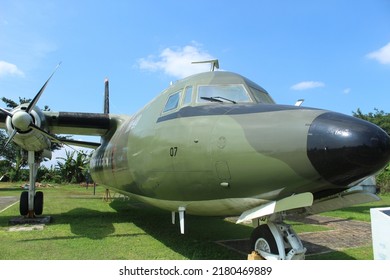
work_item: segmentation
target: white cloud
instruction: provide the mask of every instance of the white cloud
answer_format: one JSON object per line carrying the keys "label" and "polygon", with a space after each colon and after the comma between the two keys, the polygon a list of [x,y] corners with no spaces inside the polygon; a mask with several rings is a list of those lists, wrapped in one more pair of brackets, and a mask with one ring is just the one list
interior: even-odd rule
{"label": "white cloud", "polygon": [[24,76],[24,73],[15,65],[5,61],[0,61],[0,77],[7,76],[7,75],[18,76]]}
{"label": "white cloud", "polygon": [[173,49],[174,48],[167,48],[162,51],[157,58],[154,56],[150,56],[146,58],[142,58],[138,61],[140,69],[151,71],[162,71],[166,74],[172,76],[176,78],[183,78],[193,74],[208,71],[210,70],[210,64],[192,64],[192,62],[197,61],[211,60],[214,59],[207,51],[202,50],[200,46],[195,44],[193,45],[189,45]]}
{"label": "white cloud", "polygon": [[298,83],[292,86],[291,85],[291,89],[296,90],[304,90],[321,87],[323,87],[326,85],[322,82],[314,81],[305,81]]}
{"label": "white cloud", "polygon": [[343,90],[344,95],[345,94],[349,94],[351,92],[351,88],[347,88]]}
{"label": "white cloud", "polygon": [[372,52],[367,55],[368,58],[376,60],[382,64],[390,64],[390,41],[388,44],[376,51]]}

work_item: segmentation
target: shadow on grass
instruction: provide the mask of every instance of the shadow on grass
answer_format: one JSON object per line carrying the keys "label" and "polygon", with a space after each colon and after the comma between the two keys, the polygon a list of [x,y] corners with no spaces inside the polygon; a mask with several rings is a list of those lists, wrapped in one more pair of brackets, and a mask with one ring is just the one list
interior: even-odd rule
{"label": "shadow on grass", "polygon": [[252,228],[247,226],[237,225],[218,217],[203,217],[186,215],[185,220],[185,235],[180,234],[179,223],[173,225],[171,222],[171,213],[145,205],[118,200],[114,200],[110,205],[126,222],[131,222],[141,229],[146,233],[162,243],[167,247],[189,259],[245,259],[246,256],[235,251],[226,248],[217,244],[216,241],[229,239],[248,238],[252,232]]}
{"label": "shadow on grass", "polygon": [[[186,216],[186,234],[180,235],[179,224],[172,225],[171,220],[171,213],[145,205],[118,199],[109,204],[115,211],[111,212],[107,211],[101,211],[78,207],[62,213],[54,214],[50,214],[52,221],[52,225],[69,225],[72,235],[64,236],[35,236],[35,238],[22,239],[22,242],[44,241],[57,240],[72,240],[86,238],[93,240],[100,240],[108,238],[123,237],[131,237],[124,242],[132,242],[132,237],[136,237],[142,235],[151,237],[160,242],[166,247],[188,259],[236,259],[241,260],[246,259],[246,255],[237,252],[217,244],[216,241],[230,239],[247,238],[251,235],[252,228],[247,226],[237,225],[218,217],[210,217]],[[130,224],[134,225],[141,230],[125,233],[121,232],[117,233],[114,225],[121,224]],[[7,225],[10,218],[9,216],[0,216],[0,225]]]}

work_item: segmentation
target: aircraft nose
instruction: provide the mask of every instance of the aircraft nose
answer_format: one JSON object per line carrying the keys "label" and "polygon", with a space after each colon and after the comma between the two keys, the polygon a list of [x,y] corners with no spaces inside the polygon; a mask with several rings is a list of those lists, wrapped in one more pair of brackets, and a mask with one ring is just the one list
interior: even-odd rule
{"label": "aircraft nose", "polygon": [[331,112],[327,112],[317,117],[312,123],[308,132],[307,145],[307,154],[313,166],[322,177],[333,184],[341,186],[346,186],[362,178],[373,174],[383,168],[390,161],[390,138],[385,131],[373,124],[363,120],[342,114]]}

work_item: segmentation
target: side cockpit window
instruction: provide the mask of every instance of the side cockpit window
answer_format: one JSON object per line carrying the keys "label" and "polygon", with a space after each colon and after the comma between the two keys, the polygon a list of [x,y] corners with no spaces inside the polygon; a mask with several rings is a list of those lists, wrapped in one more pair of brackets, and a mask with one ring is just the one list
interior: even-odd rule
{"label": "side cockpit window", "polygon": [[180,98],[180,94],[181,90],[170,95],[163,110],[163,113],[174,110],[175,109],[178,107]]}
{"label": "side cockpit window", "polygon": [[189,86],[185,88],[184,94],[183,105],[182,105],[183,107],[186,106],[190,105],[192,101],[192,95],[193,89],[192,91],[192,86]]}
{"label": "side cockpit window", "polygon": [[253,87],[249,87],[251,91],[253,96],[257,103],[271,104],[275,104],[275,103],[268,93],[263,90],[258,89]]}

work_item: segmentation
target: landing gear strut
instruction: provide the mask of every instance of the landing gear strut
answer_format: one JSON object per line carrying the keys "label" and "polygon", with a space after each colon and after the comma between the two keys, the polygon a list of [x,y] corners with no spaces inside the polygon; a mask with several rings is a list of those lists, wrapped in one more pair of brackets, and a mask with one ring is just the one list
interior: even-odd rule
{"label": "landing gear strut", "polygon": [[264,258],[268,260],[293,260],[291,259],[300,260],[305,259],[306,248],[304,248],[300,239],[294,231],[291,226],[284,223],[281,214],[276,214],[271,216],[266,224],[259,225],[259,219],[253,222],[257,222],[258,226],[254,230],[250,239],[251,249],[259,253]]}
{"label": "landing gear strut", "polygon": [[43,211],[43,192],[40,191],[36,192],[35,187],[37,172],[39,165],[39,160],[36,160],[34,151],[28,151],[29,178],[29,187],[28,191],[22,191],[20,198],[20,214],[29,218],[33,218],[37,215],[41,215]]}

